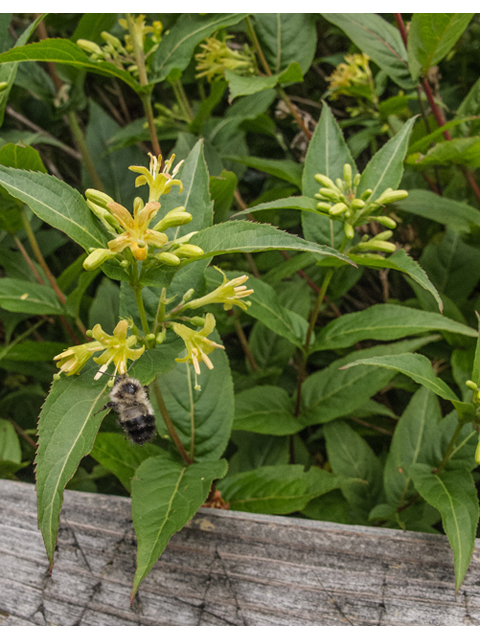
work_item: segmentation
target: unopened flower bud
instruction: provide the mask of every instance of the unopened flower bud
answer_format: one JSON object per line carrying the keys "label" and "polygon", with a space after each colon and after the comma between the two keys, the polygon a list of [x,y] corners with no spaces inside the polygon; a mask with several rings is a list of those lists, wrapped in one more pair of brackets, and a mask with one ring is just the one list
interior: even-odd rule
{"label": "unopened flower bud", "polygon": [[322,185],[323,187],[330,188],[335,188],[335,184],[334,183],[331,179],[326,176],[322,174],[316,174],[314,177],[316,181]]}
{"label": "unopened flower bud", "polygon": [[386,230],[388,231],[384,231],[376,235],[374,238],[376,240],[382,241],[390,239],[392,237],[393,233],[391,230]]}
{"label": "unopened flower bud", "polygon": [[106,208],[109,203],[113,202],[113,198],[112,198],[107,194],[98,190],[94,189],[86,189],[85,194],[88,201],[100,206]]}
{"label": "unopened flower bud", "polygon": [[353,239],[354,235],[354,231],[353,227],[350,223],[346,223],[344,224],[344,228],[345,236],[349,239]]}
{"label": "unopened flower bud", "polygon": [[333,216],[340,215],[348,210],[348,206],[344,203],[338,203],[334,205],[333,205],[330,210],[329,214]]}
{"label": "unopened flower bud", "polygon": [[335,181],[337,187],[340,191],[344,191],[345,189],[345,185],[343,181],[339,178],[338,177]]}
{"label": "unopened flower bud", "polygon": [[192,219],[192,215],[185,211],[185,207],[181,206],[174,209],[165,215],[163,219],[156,225],[152,228],[156,231],[163,231],[168,228],[172,227],[179,226],[189,223]]}
{"label": "unopened flower bud", "polygon": [[331,188],[320,188],[318,193],[327,199],[330,200],[337,202],[341,199],[340,198],[341,193],[338,189],[334,190]]}
{"label": "unopened flower bud", "polygon": [[479,438],[479,442],[476,449],[475,456],[475,461],[479,466],[480,464],[480,440]]}
{"label": "unopened flower bud", "polygon": [[109,250],[110,249],[97,248],[92,251],[88,257],[84,260],[83,264],[83,268],[88,271],[94,270],[103,264],[105,261],[118,255],[117,253]]}
{"label": "unopened flower bud", "polygon": [[365,205],[365,204],[364,200],[356,198],[352,200],[351,205],[354,209],[360,209],[364,207]]}
{"label": "unopened flower bud", "polygon": [[376,221],[377,222],[390,229],[395,229],[397,225],[397,223],[391,218],[387,216],[376,216],[371,218],[369,218]]}
{"label": "unopened flower bud", "polygon": [[346,163],[343,168],[343,175],[344,179],[347,189],[351,189],[352,185],[352,168],[350,164]]}
{"label": "unopened flower bud", "polygon": [[77,45],[87,53],[91,54],[95,54],[103,56],[102,49],[94,42],[88,40],[80,39],[77,41]]}
{"label": "unopened flower bud", "polygon": [[375,202],[380,205],[396,202],[394,201],[402,200],[409,196],[407,190],[398,190],[386,189],[382,194]]}
{"label": "unopened flower bud", "polygon": [[5,90],[8,88],[8,84],[10,83],[3,81],[5,82],[0,82],[0,92],[6,91]]}
{"label": "unopened flower bud", "polygon": [[467,380],[465,383],[467,387],[474,391],[478,390],[478,385],[474,382],[471,380]]}
{"label": "unopened flower bud", "polygon": [[195,316],[191,318],[189,318],[189,322],[195,326],[202,327],[205,325],[205,318],[203,318],[199,316]]}
{"label": "unopened flower bud", "polygon": [[160,252],[162,253],[157,253],[153,255],[156,260],[166,265],[171,266],[178,266],[180,263],[180,258],[175,255],[171,253],[165,252]]}
{"label": "unopened flower bud", "polygon": [[190,258],[197,257],[203,254],[203,249],[195,245],[189,244],[184,244],[174,251],[174,255],[185,258]]}
{"label": "unopened flower bud", "polygon": [[353,181],[353,186],[356,187],[359,185],[361,178],[361,174],[357,173],[354,178]]}
{"label": "unopened flower bud", "polygon": [[123,46],[120,40],[108,32],[106,31],[102,31],[100,35],[107,43],[112,45],[115,49],[119,49],[123,48]]}
{"label": "unopened flower bud", "polygon": [[366,200],[368,199],[373,192],[373,190],[371,189],[367,189],[361,194],[360,199],[365,201]]}
{"label": "unopened flower bud", "polygon": [[318,210],[325,213],[329,213],[332,206],[330,203],[323,202],[319,202],[316,207],[317,209]]}
{"label": "unopened flower bud", "polygon": [[376,239],[372,239],[367,242],[361,242],[356,245],[355,249],[359,251],[382,251],[388,253],[394,252],[397,248],[395,244],[389,242],[383,241],[377,241]]}

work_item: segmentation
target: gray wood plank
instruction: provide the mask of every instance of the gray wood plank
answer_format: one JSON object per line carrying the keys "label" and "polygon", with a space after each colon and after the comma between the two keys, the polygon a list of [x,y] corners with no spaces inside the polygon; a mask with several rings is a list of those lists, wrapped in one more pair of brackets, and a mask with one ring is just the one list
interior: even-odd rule
{"label": "gray wood plank", "polygon": [[312,521],[299,519],[202,509],[182,531],[176,534],[148,577],[143,582],[132,609],[129,605],[129,592],[135,569],[135,539],[130,516],[129,498],[66,491],[53,574],[48,577],[48,563],[37,524],[34,486],[0,479],[0,626],[58,625],[107,626],[190,625],[480,625],[480,540],[464,583],[455,601],[452,552],[444,536]]}

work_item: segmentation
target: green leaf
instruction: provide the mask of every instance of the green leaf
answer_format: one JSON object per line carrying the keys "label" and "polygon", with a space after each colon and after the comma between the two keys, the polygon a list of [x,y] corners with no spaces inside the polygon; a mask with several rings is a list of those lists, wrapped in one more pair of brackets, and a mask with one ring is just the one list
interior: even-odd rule
{"label": "green leaf", "polygon": [[442,60],[452,48],[464,31],[475,14],[471,13],[414,13],[410,26],[408,36],[408,58],[409,66],[413,79],[417,80],[420,75],[425,75],[430,68]]}
{"label": "green leaf", "polygon": [[165,79],[175,69],[182,71],[187,67],[191,60],[196,46],[203,40],[218,30],[236,24],[248,15],[240,13],[206,14],[202,15],[185,13],[181,15],[172,28],[163,36],[159,46],[154,55],[152,63],[152,77],[148,78],[151,83],[157,83]]}
{"label": "green leaf", "polygon": [[218,489],[222,492],[222,497],[230,504],[230,509],[254,513],[279,514],[286,514],[303,509],[309,501],[317,496],[339,487],[341,479],[323,470],[313,467],[307,473],[301,465],[278,465],[264,467],[227,477],[217,484]]}
{"label": "green leaf", "polygon": [[12,278],[0,278],[0,307],[9,311],[32,315],[43,314],[53,314],[58,315],[65,312],[56,294],[50,287],[36,283]]}
{"label": "green leaf", "polygon": [[350,483],[342,488],[342,492],[359,519],[366,521],[369,513],[373,506],[380,500],[382,491],[381,470],[381,465],[370,447],[363,438],[346,423],[342,421],[336,421],[329,424],[324,425],[323,429],[326,441],[328,460],[335,474],[354,479],[360,479],[366,482],[360,482]]}
{"label": "green leaf", "polygon": [[93,62],[82,49],[72,42],[61,38],[45,39],[39,42],[16,47],[0,55],[0,65],[7,63],[28,61],[49,62],[68,65],[87,71],[91,71],[98,74],[117,78],[122,80],[138,93],[142,91],[141,86],[135,81],[130,73],[118,68],[113,64],[106,62]]}
{"label": "green leaf", "polygon": [[68,481],[73,477],[82,458],[91,452],[102,417],[94,415],[106,401],[107,381],[99,383],[94,381],[92,367],[86,367],[79,376],[62,377],[54,382],[40,414],[38,429],[38,446],[35,460],[36,470],[36,486],[38,506],[38,521],[44,540],[51,567],[56,543],[60,512],[63,500],[63,491]]}
{"label": "green leaf", "polygon": [[480,211],[467,203],[456,201],[429,191],[418,189],[410,190],[407,198],[398,204],[398,208],[402,211],[415,214],[448,226],[460,233],[467,233],[471,231],[472,225],[480,226]]}
{"label": "green leaf", "polygon": [[173,340],[165,342],[152,349],[146,351],[142,354],[141,358],[137,360],[130,370],[130,375],[140,380],[143,385],[148,385],[154,380],[157,375],[167,374],[177,366],[176,359],[184,348],[184,343],[179,337]]}
{"label": "green leaf", "polygon": [[119,295],[120,291],[118,286],[105,276],[101,281],[89,310],[89,316],[88,327],[94,327],[98,322],[107,334],[112,335],[119,318]]}
{"label": "green leaf", "polygon": [[39,362],[44,361],[50,361],[55,356],[68,347],[67,344],[55,342],[38,342],[26,340],[20,343],[8,345],[0,349],[0,360],[7,357],[9,361]]}
{"label": "green leaf", "polygon": [[232,429],[279,436],[293,434],[303,429],[304,425],[294,417],[294,405],[292,400],[284,389],[275,386],[263,385],[241,392],[235,396],[235,417]]}
{"label": "green leaf", "polygon": [[434,331],[447,331],[477,338],[477,331],[472,328],[438,314],[398,305],[383,304],[372,306],[363,311],[346,314],[332,321],[319,332],[315,344],[314,350],[338,349],[351,346],[360,341],[370,339],[382,341],[394,340],[409,335]]}
{"label": "green leaf", "polygon": [[289,196],[291,197],[282,198],[268,202],[261,203],[252,207],[247,208],[243,212],[244,214],[253,213],[260,211],[279,210],[291,210],[291,209],[311,212],[317,215],[321,215],[316,208],[317,200],[306,196]]}
{"label": "green leaf", "polygon": [[356,264],[382,269],[393,269],[403,273],[411,278],[426,290],[430,292],[437,302],[440,312],[443,312],[443,302],[437,290],[430,280],[421,266],[402,249],[391,255],[387,258],[373,255],[351,254]]}
{"label": "green leaf", "polygon": [[[158,377],[157,382],[170,415],[180,438],[189,456],[196,461],[219,459],[227,445],[233,419],[234,406],[233,387],[227,356],[223,350],[217,349],[209,355],[214,366],[212,371],[202,364],[200,375],[196,377],[192,366],[183,362],[166,374]],[[157,426],[161,435],[168,436],[167,430],[159,413],[157,414]],[[221,342],[217,333],[215,332],[209,337],[217,343]],[[152,401],[155,405],[155,387],[152,387]],[[196,381],[200,385],[201,389],[195,390]]]}
{"label": "green leaf", "polygon": [[[324,104],[321,116],[309,145],[305,160],[302,182],[302,188],[303,196],[313,200],[315,194],[320,188],[314,177],[319,172],[333,180],[343,177],[343,170],[344,164],[350,164],[354,174],[356,170],[356,166],[349,149],[344,139],[343,134],[328,105]],[[343,227],[339,222],[318,214],[315,201],[314,209],[316,214],[307,211],[302,214],[302,225],[304,233],[306,239],[313,242],[327,243],[334,247],[339,247],[343,239]]]}
{"label": "green leaf", "polygon": [[[457,127],[467,122],[472,122],[473,127],[480,118],[476,115],[455,119],[448,122],[431,133],[422,137],[411,144],[408,149],[408,156],[417,152],[426,153],[430,147],[430,145],[434,142],[440,141],[444,139],[443,132]],[[425,192],[429,194],[433,192]],[[459,113],[458,109],[456,113]]]}
{"label": "green leaf", "polygon": [[174,461],[166,454],[149,458],[139,466],[132,481],[132,518],[138,542],[137,559],[137,566],[130,599],[133,599],[141,582],[149,572],[165,548],[172,535],[183,527],[194,515],[207,498],[212,481],[225,475],[227,468],[226,460],[197,463],[186,466]]}
{"label": "green leaf", "polygon": [[390,504],[395,507],[403,506],[416,494],[409,473],[409,468],[411,464],[427,462],[424,451],[428,446],[429,442],[437,438],[441,416],[437,396],[427,388],[422,386],[412,397],[396,426],[384,470],[384,486],[387,499]]}
{"label": "green leaf", "polygon": [[470,296],[480,279],[480,256],[478,250],[462,241],[459,234],[449,228],[444,235],[440,244],[430,244],[425,247],[420,261],[422,266],[427,272],[432,281],[439,290],[440,294],[444,294],[459,304]]}
{"label": "green leaf", "polygon": [[91,213],[83,197],[74,189],[65,183],[52,176],[39,173],[33,173],[19,169],[0,167],[0,183],[8,192],[12,196],[27,204],[38,217],[52,226],[62,231],[85,249],[93,247],[104,247],[110,238],[106,231]]}
{"label": "green leaf", "polygon": [[307,251],[320,256],[330,256],[352,264],[350,259],[332,248],[315,244],[304,240],[295,235],[284,232],[269,225],[244,221],[230,221],[201,231],[193,237],[192,242],[204,249],[204,254],[198,257],[187,260],[183,264],[187,264],[193,261],[228,253],[249,252],[255,252],[276,249],[282,249],[300,251]]}
{"label": "green leaf", "polygon": [[7,420],[0,418],[0,461],[8,461],[19,464],[21,463],[22,455],[20,443],[13,425]]}
{"label": "green leaf", "polygon": [[364,52],[403,89],[413,89],[414,85],[407,65],[407,53],[398,29],[377,14],[369,13],[358,13],[338,14],[322,13],[325,18],[342,29],[360,50]]}
{"label": "green leaf", "polygon": [[9,143],[0,148],[0,166],[18,168],[33,171],[47,173],[40,156],[39,152],[32,147],[18,144]]}
{"label": "green leaf", "polygon": [[373,157],[368,164],[362,175],[360,182],[357,188],[357,193],[361,194],[367,189],[372,189],[373,192],[369,198],[370,203],[374,201],[388,188],[396,189],[400,183],[403,173],[403,163],[408,147],[408,142],[412,128],[416,118],[409,119],[398,133],[381,148]]}
{"label": "green leaf", "polygon": [[211,176],[209,180],[209,185],[211,197],[214,203],[214,217],[215,223],[223,222],[228,217],[234,198],[234,194],[238,184],[237,176],[232,171],[222,170],[220,176]]}
{"label": "green leaf", "polygon": [[471,418],[473,405],[469,403],[461,402],[451,388],[441,379],[436,376],[429,360],[424,356],[419,354],[403,353],[403,354],[392,356],[387,356],[357,360],[348,364],[343,368],[347,369],[359,365],[379,366],[402,373],[413,379],[416,382],[428,388],[439,396],[452,403],[460,415]]}
{"label": "green leaf", "polygon": [[293,184],[301,188],[302,176],[302,165],[292,160],[278,160],[265,158],[249,157],[242,157],[226,155],[222,159],[232,161],[258,170],[274,176]]}
{"label": "green leaf", "polygon": [[359,357],[404,353],[418,349],[436,338],[424,337],[386,345],[381,345],[360,351],[355,351],[347,356],[335,361],[327,367],[310,375],[302,386],[302,396],[301,411],[298,418],[306,426],[319,423],[325,423],[340,417],[348,415],[365,405],[366,401],[386,385],[394,374],[380,371],[373,371],[367,367],[352,370],[344,367]]}
{"label": "green leaf", "polygon": [[413,154],[409,156],[406,161],[408,164],[421,168],[434,165],[454,165],[459,164],[474,168],[480,167],[480,136],[472,136],[474,137],[459,138],[438,143],[423,156],[420,154]]}
{"label": "green leaf", "polygon": [[477,116],[480,116],[480,79],[478,79],[473,85],[467,95],[463,100],[457,110],[457,118],[463,118],[469,116],[477,117],[476,118],[472,123],[470,129],[464,125],[460,126],[459,128],[463,133],[465,135],[478,135],[480,132],[480,120]]}
{"label": "green leaf", "polygon": [[273,73],[278,73],[287,68],[290,63],[296,61],[304,74],[308,71],[315,55],[317,40],[317,36],[314,15],[307,13],[254,13],[255,23],[255,30],[267,62]]}
{"label": "green leaf", "polygon": [[281,464],[286,465],[289,463],[290,455],[290,444],[291,438],[288,436],[281,437],[242,431],[232,431],[231,441],[237,449],[233,455],[229,460],[229,465],[228,476],[266,466],[272,466]]}
{"label": "green leaf", "polygon": [[[10,92],[14,84],[17,72],[18,64],[11,64],[6,67],[0,68],[0,82],[7,82],[9,86],[0,92],[0,128],[2,125],[4,120],[5,108],[6,108]],[[46,14],[41,14],[27,27],[17,40],[12,51],[26,43],[39,24],[44,18]]]}
{"label": "green leaf", "polygon": [[458,592],[466,573],[474,549],[477,525],[479,518],[479,508],[477,492],[471,473],[465,470],[445,471],[434,475],[429,465],[417,464],[410,467],[410,473],[416,488],[424,499],[441,513],[443,526],[453,551],[455,568],[455,580],[456,592]]}
{"label": "green leaf", "polygon": [[269,76],[241,76],[228,69],[225,72],[225,77],[228,82],[230,91],[229,100],[231,102],[239,96],[246,96],[255,94],[275,87],[278,85],[296,83],[303,81],[303,75],[300,67],[297,62],[291,62],[286,70]]}
{"label": "green leaf", "polygon": [[129,493],[131,488],[131,481],[138,467],[148,458],[164,454],[161,448],[149,443],[139,446],[132,443],[123,435],[119,433],[98,433],[94,446],[90,454],[93,458],[117,477],[125,488]]}
{"label": "green leaf", "polygon": [[84,13],[81,18],[71,38],[72,42],[76,43],[80,39],[87,39],[102,45],[106,42],[101,37],[101,31],[110,31],[115,25],[117,21],[117,15],[114,13]]}

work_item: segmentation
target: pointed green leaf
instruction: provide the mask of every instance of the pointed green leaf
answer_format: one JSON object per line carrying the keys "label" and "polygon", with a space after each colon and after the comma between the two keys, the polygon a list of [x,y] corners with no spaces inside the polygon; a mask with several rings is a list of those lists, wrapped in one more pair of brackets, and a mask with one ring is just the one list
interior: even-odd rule
{"label": "pointed green leaf", "polygon": [[265,224],[242,221],[230,221],[201,231],[192,238],[192,242],[201,247],[205,251],[202,256],[186,260],[185,264],[201,259],[228,253],[264,251],[274,249],[283,249],[301,251],[307,251],[319,256],[331,256],[352,264],[351,260],[331,247],[318,245]]}
{"label": "pointed green leaf", "polygon": [[0,165],[4,167],[10,167],[23,169],[33,171],[46,173],[46,170],[38,151],[32,147],[19,144],[8,143],[0,148]]}
{"label": "pointed green leaf", "polygon": [[253,76],[241,76],[228,69],[225,72],[225,77],[229,85],[229,101],[232,102],[237,96],[249,96],[266,90],[271,89],[280,84],[287,84],[302,82],[303,76],[300,66],[297,62],[292,62],[285,70],[280,73],[270,75],[262,76],[257,75]]}
{"label": "pointed green leaf", "polygon": [[480,226],[480,211],[476,208],[466,203],[454,200],[423,189],[410,190],[407,198],[398,204],[398,209],[421,216],[448,226],[460,233],[470,232],[472,225]]}
{"label": "pointed green leaf", "polygon": [[429,465],[417,464],[410,467],[410,474],[420,495],[430,504],[440,511],[443,525],[453,551],[455,567],[455,583],[457,593],[466,574],[475,545],[476,530],[479,518],[479,506],[477,493],[471,473],[465,470],[445,471],[434,475]]}
{"label": "pointed green leaf", "polygon": [[253,513],[286,514],[303,509],[309,501],[317,496],[339,487],[343,479],[313,466],[307,473],[301,465],[277,465],[261,467],[252,471],[240,473],[227,477],[217,484],[223,498],[230,503],[231,509]]}
{"label": "pointed green leaf", "polygon": [[310,375],[302,386],[301,411],[298,418],[305,426],[328,422],[340,417],[349,415],[364,405],[367,400],[387,384],[394,374],[390,372],[373,371],[368,367],[360,367],[356,369],[349,369],[345,366],[361,356],[382,356],[386,354],[393,354],[404,353],[418,349],[438,338],[429,336],[411,340],[407,340],[385,345],[381,345],[360,351],[355,351],[347,356],[335,361],[327,367]]}
{"label": "pointed green leaf", "polygon": [[459,164],[474,168],[480,167],[480,136],[471,136],[473,137],[458,138],[437,143],[424,155],[418,154],[413,154],[408,157],[406,163],[421,168],[436,165],[445,165],[447,166]]}
{"label": "pointed green leaf", "polygon": [[311,212],[317,215],[321,215],[316,208],[317,200],[306,196],[289,196],[291,197],[282,198],[268,202],[262,203],[246,209],[242,212],[246,214],[253,213],[258,211],[279,210],[285,209],[290,211],[291,209]]}
{"label": "pointed green leaf", "polygon": [[93,62],[83,50],[74,43],[68,40],[60,38],[43,39],[39,42],[16,47],[0,55],[0,65],[8,63],[29,61],[48,62],[69,65],[84,70],[120,79],[127,83],[135,92],[141,92],[141,86],[134,79],[130,73],[118,68],[113,64],[106,62]]}
{"label": "pointed green leaf", "polygon": [[131,481],[138,467],[147,459],[154,456],[163,454],[162,449],[155,445],[148,443],[141,446],[135,445],[119,433],[98,433],[94,446],[90,454],[93,458],[117,477],[124,486],[126,490],[130,492],[131,486]]}
{"label": "pointed green leaf", "polygon": [[415,492],[409,473],[409,468],[411,464],[427,462],[424,451],[430,440],[435,439],[438,432],[441,416],[437,396],[427,388],[422,386],[413,396],[396,426],[384,470],[384,484],[386,496],[389,503],[395,507],[404,505],[411,499]]}
{"label": "pointed green leaf", "polygon": [[79,376],[62,377],[54,382],[40,415],[38,427],[38,446],[35,460],[36,472],[36,484],[38,507],[38,520],[51,566],[56,543],[60,512],[63,500],[63,491],[68,481],[73,477],[82,458],[91,452],[102,417],[94,415],[107,400],[107,381],[94,382],[93,367],[86,367]]}
{"label": "pointed green leaf", "polygon": [[[304,196],[312,199],[319,188],[314,176],[318,173],[325,175],[333,180],[343,177],[343,168],[346,163],[350,164],[355,175],[356,166],[349,149],[344,139],[343,134],[328,105],[324,104],[321,116],[309,145],[305,161],[302,183],[302,191]],[[302,217],[302,226],[306,240],[322,243],[328,243],[331,247],[340,246],[343,236],[343,226],[338,222],[317,213],[303,212]]]}
{"label": "pointed green leaf", "polygon": [[414,83],[410,75],[407,62],[407,53],[398,29],[376,13],[354,13],[342,14],[322,13],[325,18],[342,29],[360,50],[364,52],[403,89],[414,89]]}
{"label": "pointed green leaf", "polygon": [[74,189],[65,183],[52,176],[40,173],[35,173],[13,168],[0,167],[0,185],[4,187],[10,195],[27,204],[38,217],[52,226],[64,232],[86,250],[92,247],[104,247],[111,237],[91,213],[83,197]]}
{"label": "pointed green leaf", "polygon": [[13,425],[7,420],[0,418],[0,461],[8,461],[19,464],[22,458],[22,453],[19,440]]}
{"label": "pointed green leaf", "polygon": [[292,160],[278,160],[266,158],[233,156],[231,155],[225,155],[222,159],[232,161],[258,170],[274,176],[291,183],[301,188],[302,174],[302,166]]}
{"label": "pointed green leaf", "polygon": [[284,389],[268,385],[261,385],[235,395],[235,414],[233,429],[277,436],[288,435],[301,431],[305,426],[294,417],[294,405],[292,400]]}
{"label": "pointed green leaf", "polygon": [[48,286],[37,283],[11,278],[0,278],[0,307],[9,311],[33,315],[42,314],[53,314],[58,315],[65,312],[55,292]]}
{"label": "pointed green leaf", "polygon": [[408,58],[409,66],[413,79],[417,80],[420,75],[425,75],[431,67],[435,65],[445,57],[455,44],[464,31],[475,14],[471,13],[414,13],[410,26],[408,36]]}
{"label": "pointed green leaf", "polygon": [[370,339],[382,341],[393,340],[410,335],[435,331],[447,331],[477,338],[478,334],[476,330],[439,314],[402,306],[389,304],[374,305],[363,311],[346,314],[332,321],[319,332],[316,339],[314,350],[338,349],[351,346],[360,341]]}
{"label": "pointed green leaf", "polygon": [[403,173],[403,163],[408,147],[408,143],[411,131],[416,118],[409,119],[398,133],[381,148],[373,157],[368,164],[362,175],[360,182],[357,188],[357,193],[361,193],[368,189],[372,189],[372,193],[369,198],[370,203],[374,201],[388,188],[396,189],[400,183]]}
{"label": "pointed green leaf", "polygon": [[165,548],[172,535],[183,527],[195,514],[206,499],[213,481],[224,476],[228,466],[225,460],[197,463],[186,466],[172,460],[165,452],[160,455],[149,458],[139,466],[132,481],[132,518],[138,542],[137,557],[137,568],[132,588],[131,598],[133,599],[141,582],[150,571]]}

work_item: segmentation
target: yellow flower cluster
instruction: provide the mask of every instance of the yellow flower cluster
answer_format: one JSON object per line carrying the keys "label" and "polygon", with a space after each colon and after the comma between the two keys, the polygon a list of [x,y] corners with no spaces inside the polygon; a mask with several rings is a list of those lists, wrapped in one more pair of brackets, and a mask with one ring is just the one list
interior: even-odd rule
{"label": "yellow flower cluster", "polygon": [[225,70],[227,69],[232,71],[238,75],[245,76],[255,75],[256,71],[256,63],[254,53],[246,44],[242,51],[238,50],[234,50],[227,45],[226,41],[234,36],[228,36],[221,40],[214,36],[206,39],[204,43],[199,46],[204,50],[194,56],[197,61],[197,78],[206,77],[210,83],[217,79],[223,79],[225,76]]}
{"label": "yellow flower cluster", "polygon": [[329,90],[333,99],[337,99],[339,95],[359,96],[373,99],[375,96],[374,92],[373,77],[369,65],[369,58],[367,54],[362,53],[360,54],[345,55],[345,62],[338,65],[332,74],[327,79],[329,82]]}

